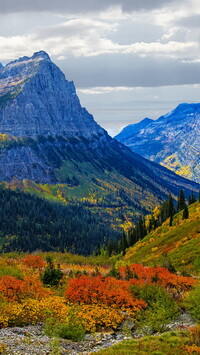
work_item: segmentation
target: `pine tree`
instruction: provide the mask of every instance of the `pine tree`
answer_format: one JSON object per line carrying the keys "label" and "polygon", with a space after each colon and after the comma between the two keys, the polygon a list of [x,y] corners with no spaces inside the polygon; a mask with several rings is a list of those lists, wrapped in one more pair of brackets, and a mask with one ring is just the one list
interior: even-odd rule
{"label": "pine tree", "polygon": [[170,226],[172,226],[173,216],[175,214],[175,210],[172,197],[170,193],[168,200],[168,217],[170,217]]}
{"label": "pine tree", "polygon": [[182,210],[184,209],[186,205],[184,193],[182,189],[181,188],[179,195],[178,202],[178,204],[177,208],[178,206],[178,211]]}
{"label": "pine tree", "polygon": [[189,217],[189,213],[187,205],[185,205],[185,207],[183,211],[182,219],[187,219]]}

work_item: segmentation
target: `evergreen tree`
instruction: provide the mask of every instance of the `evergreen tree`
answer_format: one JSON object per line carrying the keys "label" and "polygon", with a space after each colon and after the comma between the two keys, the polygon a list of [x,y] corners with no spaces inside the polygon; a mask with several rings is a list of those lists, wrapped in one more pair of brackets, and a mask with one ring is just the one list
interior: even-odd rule
{"label": "evergreen tree", "polygon": [[186,205],[184,193],[182,189],[181,188],[178,199],[178,204],[177,208],[178,206],[178,211],[182,210],[184,209]]}
{"label": "evergreen tree", "polygon": [[121,250],[123,254],[124,256],[126,252],[127,247],[128,249],[128,244],[126,235],[124,231],[123,230],[123,234],[121,244]]}
{"label": "evergreen tree", "polygon": [[189,217],[189,213],[187,205],[185,205],[185,207],[183,211],[182,219],[187,219]]}

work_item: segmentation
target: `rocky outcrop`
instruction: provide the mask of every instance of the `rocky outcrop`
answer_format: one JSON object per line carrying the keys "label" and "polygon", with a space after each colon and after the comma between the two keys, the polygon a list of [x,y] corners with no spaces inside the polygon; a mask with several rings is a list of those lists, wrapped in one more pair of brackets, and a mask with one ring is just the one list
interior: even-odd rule
{"label": "rocky outcrop", "polygon": [[103,134],[104,130],[95,122],[92,116],[88,113],[86,109],[81,107],[75,88],[74,83],[66,80],[64,75],[61,71],[50,59],[47,53],[42,51],[34,54],[31,58],[25,57],[21,58],[6,65],[0,72],[0,132],[20,137],[25,136],[31,137],[44,136],[79,136],[90,137],[93,135]]}
{"label": "rocky outcrop", "polygon": [[155,162],[163,165],[179,174],[195,181],[200,182],[200,103],[192,104],[184,104],[179,105],[176,109],[154,121],[139,130],[132,130],[132,134],[126,134],[126,128],[115,138],[122,142],[133,151]]}

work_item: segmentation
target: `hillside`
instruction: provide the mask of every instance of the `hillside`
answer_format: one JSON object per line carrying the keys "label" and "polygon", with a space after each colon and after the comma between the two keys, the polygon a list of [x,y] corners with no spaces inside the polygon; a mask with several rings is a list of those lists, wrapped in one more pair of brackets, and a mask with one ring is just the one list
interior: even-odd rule
{"label": "hillside", "polygon": [[174,171],[178,174],[195,181],[200,182],[200,103],[188,104],[184,103],[176,107],[172,112],[168,113],[154,121],[146,120],[146,119],[136,124],[130,125],[124,128],[115,138],[126,145],[133,151],[141,155]]}
{"label": "hillside", "polygon": [[197,202],[189,206],[189,218],[184,220],[182,218],[182,211],[177,214],[173,217],[173,224],[171,228],[169,225],[169,220],[168,220],[155,230],[150,233],[143,239],[128,249],[120,264],[142,263],[149,266],[162,265],[168,267],[170,262],[176,270],[181,272],[196,273],[200,273],[200,203]]}
{"label": "hillside", "polygon": [[23,57],[8,64],[0,70],[0,181],[4,181],[5,185],[14,189],[19,188],[37,195],[64,203],[73,203],[77,200],[105,217],[105,221],[111,221],[115,224],[121,225],[130,219],[136,218],[139,213],[146,213],[156,204],[167,197],[170,192],[177,197],[180,189],[184,189],[186,197],[193,189],[196,193],[200,188],[198,184],[182,178],[163,167],[151,162],[132,152],[122,144],[111,138],[104,129],[99,126],[85,108],[82,108],[73,82],[69,82],[61,71],[50,59],[47,53],[41,51],[36,53],[31,58]]}
{"label": "hillside", "polygon": [[44,199],[23,192],[7,189],[0,187],[0,253],[10,252],[14,251],[21,252],[32,252],[36,250],[47,251],[65,251],[87,255],[94,253],[97,248],[110,239],[114,240],[119,239],[121,233],[111,228],[98,216],[98,218],[87,209],[80,205],[65,205],[60,203],[50,202]]}

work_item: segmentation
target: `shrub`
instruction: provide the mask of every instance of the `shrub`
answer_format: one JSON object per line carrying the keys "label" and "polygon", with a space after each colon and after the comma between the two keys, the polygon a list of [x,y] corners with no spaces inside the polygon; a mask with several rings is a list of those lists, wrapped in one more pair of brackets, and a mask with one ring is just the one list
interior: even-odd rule
{"label": "shrub", "polygon": [[65,294],[67,300],[73,303],[79,303],[88,304],[99,303],[119,308],[123,311],[129,312],[133,314],[142,308],[146,307],[146,303],[141,299],[139,300],[133,297],[133,295],[130,291],[129,287],[130,285],[129,281],[117,280],[111,277],[104,278],[101,276],[83,276],[73,279],[69,281],[68,287]]}
{"label": "shrub", "polygon": [[47,267],[46,267],[44,272],[42,276],[41,275],[41,279],[44,285],[45,284],[51,286],[58,286],[59,283],[63,276],[63,272],[60,269],[59,264],[57,268],[55,268],[53,263],[50,257],[48,257],[47,260]]}
{"label": "shrub", "polygon": [[168,294],[166,290],[162,287],[158,285],[145,284],[141,286],[131,286],[132,291],[136,297],[141,298],[145,301],[148,305],[147,309],[140,311],[137,318],[138,320],[138,327],[144,331],[151,332],[160,332],[166,330],[166,326],[176,317],[178,312],[178,308],[174,300],[170,294]]}
{"label": "shrub", "polygon": [[58,337],[63,339],[67,339],[75,341],[79,341],[83,339],[85,334],[85,328],[84,328],[80,319],[75,316],[73,311],[71,311],[65,323],[59,323],[57,319],[53,317],[47,318],[44,326],[44,330],[45,334],[51,337]]}
{"label": "shrub", "polygon": [[41,269],[41,268],[45,267],[46,263],[44,261],[41,257],[42,256],[32,255],[29,255],[25,256],[22,260],[23,264],[27,267],[33,268],[37,268]]}
{"label": "shrub", "polygon": [[184,305],[187,311],[189,311],[189,312],[193,319],[199,323],[200,323],[200,286],[198,286],[190,292],[187,296],[184,301]]}

